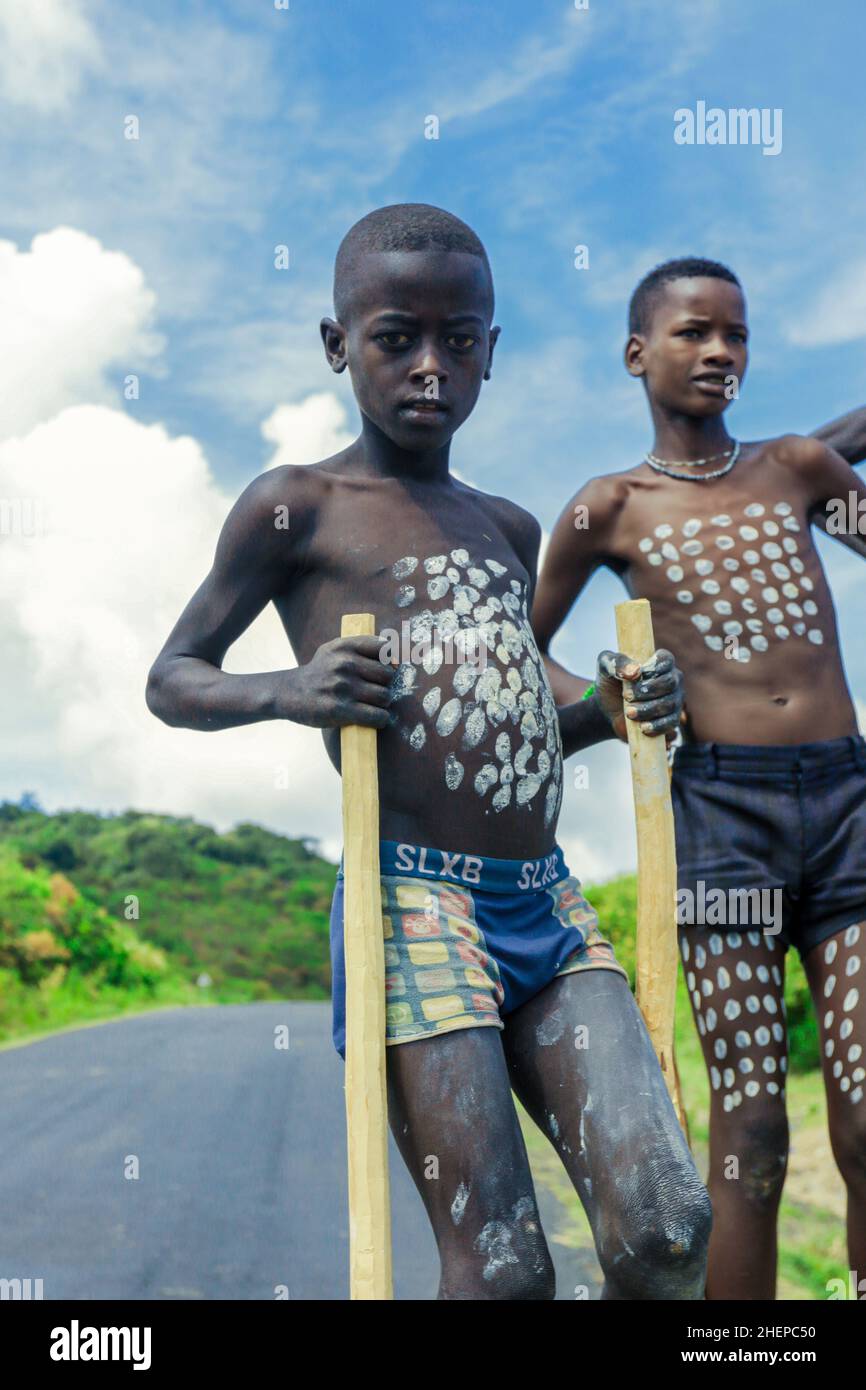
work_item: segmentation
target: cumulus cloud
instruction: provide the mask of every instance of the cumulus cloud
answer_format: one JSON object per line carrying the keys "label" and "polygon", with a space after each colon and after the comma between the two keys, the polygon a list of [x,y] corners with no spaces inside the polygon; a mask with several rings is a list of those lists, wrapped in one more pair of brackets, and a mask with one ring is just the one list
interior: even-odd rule
{"label": "cumulus cloud", "polygon": [[[161,424],[147,425],[103,402],[117,398],[108,374],[118,361],[126,368],[145,357],[157,368],[161,341],[152,329],[154,298],[136,264],[80,232],[65,228],[35,238],[30,253],[0,244],[0,366],[6,382],[0,437],[0,590],[14,599],[0,610],[0,644],[9,661],[0,699],[0,748],[6,796],[32,786],[48,806],[135,807],[199,816],[225,826],[247,816],[291,832],[311,830],[335,850],[340,833],[337,774],[323,777],[324,752],[315,730],[274,724],[207,735],[169,729],[150,716],[143,699],[147,671],[183,606],[209,570],[219,529],[234,498],[219,487],[199,443],[189,436],[173,437]],[[318,459],[342,445],[342,413],[336,400],[323,396],[273,412],[263,428],[279,463],[299,454]],[[282,669],[296,664],[275,613],[269,608],[228,654],[228,670]]]}
{"label": "cumulus cloud", "polygon": [[309,396],[298,404],[282,404],[276,407],[260,427],[263,437],[275,446],[274,454],[268,463],[268,468],[284,465],[307,465],[321,460],[345,449],[356,436],[347,429],[347,413],[342,403],[331,392],[320,392]]}
{"label": "cumulus cloud", "polygon": [[12,103],[48,113],[63,109],[77,91],[86,72],[99,66],[101,57],[98,39],[78,0],[0,0],[0,95]]}
{"label": "cumulus cloud", "polygon": [[[82,405],[66,409],[25,436],[0,444],[0,494],[8,499],[27,499],[40,523],[33,534],[7,535],[0,547],[0,586],[19,601],[3,613],[0,637],[4,650],[17,652],[16,677],[6,690],[0,746],[7,782],[19,767],[21,785],[36,787],[47,803],[120,809],[131,806],[197,816],[224,825],[249,817],[292,832],[314,828],[335,846],[340,822],[336,778],[322,778],[324,752],[316,732],[295,726],[270,724],[208,735],[165,728],[145,709],[144,686],[150,665],[183,606],[209,569],[216,537],[232,500],[217,486],[196,440],[171,437],[161,425],[147,426],[104,406]],[[268,609],[233,648],[225,665],[233,671],[282,669],[296,664],[274,610]]]}
{"label": "cumulus cloud", "polygon": [[156,302],[139,267],[122,252],[106,250],[96,238],[67,226],[34,236],[30,250],[19,250],[12,241],[0,240],[0,373],[4,385],[0,398],[0,438],[25,432],[67,405],[84,400],[94,403],[117,402],[125,375],[153,368],[164,341],[152,328]]}

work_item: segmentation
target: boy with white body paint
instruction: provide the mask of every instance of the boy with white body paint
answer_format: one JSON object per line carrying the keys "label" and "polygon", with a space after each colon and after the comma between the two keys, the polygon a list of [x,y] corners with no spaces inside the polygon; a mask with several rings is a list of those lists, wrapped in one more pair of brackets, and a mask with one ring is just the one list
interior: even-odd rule
{"label": "boy with white body paint", "polygon": [[[589,1213],[610,1298],[698,1298],[704,1283],[710,1209],[624,973],[555,842],[564,755],[624,730],[621,679],[634,681],[633,715],[648,736],[669,736],[683,708],[680,677],[669,652],[659,651],[642,669],[620,654],[602,653],[594,698],[557,711],[528,622],[541,528],[523,509],[458,482],[449,473],[450,439],[469,414],[491,369],[494,344],[492,277],[482,244],[464,223],[437,208],[408,204],[372,213],[349,232],[336,258],[334,319],[321,324],[328,362],[338,372],[349,369],[362,416],[362,434],[347,450],[314,466],[271,469],[248,488],[224,526],[212,572],[188,606],[154,666],[149,689],[150,708],[169,723],[210,730],[262,719],[288,719],[322,728],[328,753],[339,767],[339,728],[349,723],[377,727],[387,999],[389,1122],[433,1224],[442,1263],[440,1297],[462,1299],[553,1298],[553,1276],[511,1088],[550,1137]],[[225,651],[269,601],[274,601],[300,665],[294,670],[245,677],[222,672]],[[343,1050],[342,879],[333,901],[334,1042]],[[406,620],[418,649],[394,671],[379,659],[386,631],[398,632]],[[381,636],[339,640],[342,613],[373,611]],[[463,648],[477,633],[489,650],[484,670]],[[274,515],[289,504],[291,532],[275,529]],[[448,638],[459,657],[451,664],[442,651]]]}
{"label": "boy with white body paint", "polygon": [[[677,837],[681,951],[711,1084],[710,1192],[714,1215],[707,1294],[711,1298],[773,1298],[775,1289],[777,1211],[786,1169],[788,1140],[785,1094],[787,1059],[783,973],[786,947],[796,945],[803,959],[820,1024],[832,1148],[848,1190],[848,1242],[852,1269],[866,1270],[866,980],[862,967],[866,918],[866,751],[844,674],[831,596],[809,527],[828,523],[851,493],[866,510],[866,488],[845,459],[817,439],[792,436],[745,445],[731,440],[723,421],[732,383],[742,381],[747,363],[746,307],[737,277],[714,261],[670,261],[646,277],[632,297],[626,365],[645,384],[655,427],[653,450],[637,468],[590,481],[566,507],[552,535],[533,609],[533,626],[544,653],[596,567],[607,566],[622,578],[630,594],[651,600],[656,638],[677,652],[687,680],[687,741],[675,753],[672,786]],[[852,461],[863,458],[863,411],[819,432],[843,446]],[[556,701],[578,698],[585,684],[546,656]],[[838,539],[865,556],[866,540],[855,529]],[[589,529],[575,530],[575,508],[588,507]],[[746,893],[753,916],[740,916]],[[774,905],[782,897],[782,930]]]}

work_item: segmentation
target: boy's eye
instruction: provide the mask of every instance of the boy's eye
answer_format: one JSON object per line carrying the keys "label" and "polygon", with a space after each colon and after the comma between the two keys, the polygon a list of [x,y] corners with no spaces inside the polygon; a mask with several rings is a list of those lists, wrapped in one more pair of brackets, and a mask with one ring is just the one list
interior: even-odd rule
{"label": "boy's eye", "polygon": [[679,332],[677,336],[692,337],[698,337],[698,330],[694,328],[687,328]]}
{"label": "boy's eye", "polygon": [[737,331],[731,335],[734,339],[742,343],[746,343],[747,339],[746,334]]}
{"label": "boy's eye", "polygon": [[467,350],[474,346],[478,340],[473,335],[465,334],[451,334],[447,341],[449,346],[461,350]]}
{"label": "boy's eye", "polygon": [[407,345],[410,340],[408,335],[402,332],[396,331],[392,331],[377,335],[377,341],[381,342],[387,347],[399,348]]}

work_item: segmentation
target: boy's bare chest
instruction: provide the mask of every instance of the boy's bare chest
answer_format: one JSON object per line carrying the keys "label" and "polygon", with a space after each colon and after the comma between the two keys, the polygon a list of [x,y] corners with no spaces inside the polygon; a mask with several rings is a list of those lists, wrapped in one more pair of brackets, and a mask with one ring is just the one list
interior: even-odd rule
{"label": "boy's bare chest", "polygon": [[400,505],[390,505],[387,498],[361,499],[354,507],[343,498],[323,514],[307,559],[307,589],[310,600],[330,606],[333,601],[364,600],[381,626],[411,624],[413,628],[431,624],[445,631],[493,623],[501,633],[501,623],[518,615],[527,595],[528,575],[510,540],[483,509],[469,505],[423,506],[400,498]]}
{"label": "boy's bare chest", "polygon": [[802,500],[779,489],[765,491],[759,498],[747,491],[704,492],[702,484],[681,482],[669,490],[638,495],[625,517],[616,548],[627,566],[630,586],[636,595],[649,597],[666,642],[673,643],[686,661],[700,649],[743,665],[759,665],[786,643],[809,650],[832,640],[834,629],[832,606]]}

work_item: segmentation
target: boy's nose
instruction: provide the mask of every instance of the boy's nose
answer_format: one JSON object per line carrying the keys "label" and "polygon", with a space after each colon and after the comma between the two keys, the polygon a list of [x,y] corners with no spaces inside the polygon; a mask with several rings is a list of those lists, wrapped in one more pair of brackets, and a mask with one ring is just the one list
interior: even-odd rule
{"label": "boy's nose", "polygon": [[418,379],[435,375],[441,381],[447,380],[448,374],[447,370],[442,364],[435,350],[431,347],[424,348],[413,364],[409,375],[414,379]]}
{"label": "boy's nose", "polygon": [[733,356],[730,348],[728,344],[722,340],[718,340],[708,344],[704,354],[705,360],[715,363],[721,362],[728,363],[733,362]]}

